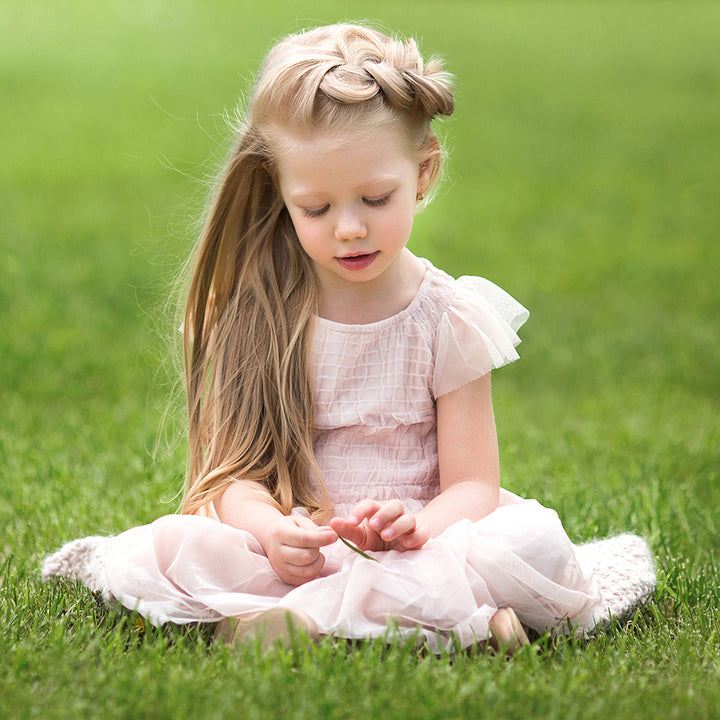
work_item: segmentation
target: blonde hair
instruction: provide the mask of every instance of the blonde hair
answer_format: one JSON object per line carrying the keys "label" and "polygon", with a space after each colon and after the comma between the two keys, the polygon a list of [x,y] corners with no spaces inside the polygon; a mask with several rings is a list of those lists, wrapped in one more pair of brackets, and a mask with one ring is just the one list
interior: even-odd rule
{"label": "blonde hair", "polygon": [[402,122],[419,159],[429,166],[432,186],[440,170],[440,147],[429,125],[433,117],[453,113],[452,81],[437,59],[424,64],[413,39],[402,42],[365,27],[343,24],[319,28],[287,37],[270,51],[260,70],[239,135],[221,177],[196,250],[185,311],[184,356],[189,422],[188,445],[189,461],[182,512],[195,514],[237,480],[252,480],[267,488],[267,499],[288,514],[294,506],[305,506],[314,518],[328,514],[331,506],[313,454],[314,408],[309,356],[313,319],[317,310],[318,288],[313,266],[301,247],[278,190],[274,161],[282,133],[321,130],[341,137],[361,127],[372,133],[384,124]]}

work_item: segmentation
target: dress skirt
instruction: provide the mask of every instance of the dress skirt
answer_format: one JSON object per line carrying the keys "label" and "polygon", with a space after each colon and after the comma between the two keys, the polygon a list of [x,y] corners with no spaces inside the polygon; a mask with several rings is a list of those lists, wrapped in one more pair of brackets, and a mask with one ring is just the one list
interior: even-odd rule
{"label": "dress skirt", "polygon": [[[188,515],[169,515],[109,538],[87,538],[74,543],[96,543],[85,549],[86,569],[74,575],[156,624],[218,621],[224,617],[246,615],[274,607],[300,610],[314,619],[321,633],[345,638],[406,637],[419,633],[433,650],[459,642],[463,648],[489,637],[488,622],[499,608],[512,607],[523,624],[539,632],[570,627],[581,632],[595,627],[608,612],[592,569],[583,566],[556,513],[533,500],[524,500],[503,490],[501,507],[479,521],[458,521],[417,551],[372,552],[375,561],[364,558],[339,541],[322,549],[327,561],[321,576],[298,587],[280,581],[254,536],[211,518]],[[72,542],[46,560],[43,576],[70,574],[58,566]]]}

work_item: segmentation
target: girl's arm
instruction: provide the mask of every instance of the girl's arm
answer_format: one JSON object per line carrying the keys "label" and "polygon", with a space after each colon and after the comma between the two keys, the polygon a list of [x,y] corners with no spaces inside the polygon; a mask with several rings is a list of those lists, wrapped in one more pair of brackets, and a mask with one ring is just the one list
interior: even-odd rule
{"label": "girl's arm", "polygon": [[418,549],[431,537],[437,536],[453,523],[463,519],[478,520],[496,509],[499,503],[499,461],[496,430],[492,405],[490,373],[452,392],[437,398],[437,431],[441,493],[416,514],[405,513],[401,502],[396,500],[385,503],[367,500],[357,505],[348,519],[334,518],[330,524],[339,533],[364,550]]}
{"label": "girl's arm", "polygon": [[324,567],[325,559],[319,548],[337,541],[337,534],[328,527],[319,527],[308,517],[285,515],[271,503],[267,490],[261,484],[250,481],[233,482],[215,503],[216,510],[221,521],[250,533],[258,540],[279,578],[290,585],[299,585],[317,577]]}
{"label": "girl's arm", "polygon": [[441,493],[416,514],[417,522],[428,530],[431,537],[438,535],[453,523],[466,518],[475,522],[495,510],[499,503],[499,458],[496,429],[492,404],[490,372],[480,378],[460,388],[437,399],[437,426],[440,484]]}

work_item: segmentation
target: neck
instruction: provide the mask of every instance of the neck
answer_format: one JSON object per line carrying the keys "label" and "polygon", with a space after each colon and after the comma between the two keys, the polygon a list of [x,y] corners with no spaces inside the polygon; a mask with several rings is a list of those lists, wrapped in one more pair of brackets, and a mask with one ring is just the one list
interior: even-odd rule
{"label": "neck", "polygon": [[380,321],[396,314],[408,306],[414,297],[423,279],[425,272],[425,265],[407,250],[402,253],[379,277],[367,282],[349,283],[338,283],[321,281],[319,312],[320,317],[344,324],[366,324]]}

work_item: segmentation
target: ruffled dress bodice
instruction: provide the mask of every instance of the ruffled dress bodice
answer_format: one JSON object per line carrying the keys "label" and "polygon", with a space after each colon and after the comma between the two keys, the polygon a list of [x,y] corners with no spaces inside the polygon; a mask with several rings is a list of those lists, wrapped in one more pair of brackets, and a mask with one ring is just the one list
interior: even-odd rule
{"label": "ruffled dress bodice", "polygon": [[527,320],[528,311],[497,286],[482,278],[464,277],[456,280],[424,260],[427,272],[414,298],[405,309],[387,319],[364,325],[348,325],[317,317],[311,356],[315,385],[316,423],[315,454],[329,492],[339,514],[364,498],[403,500],[410,511],[415,511],[439,493],[435,399],[517,358],[515,347],[520,341],[515,331]]}

